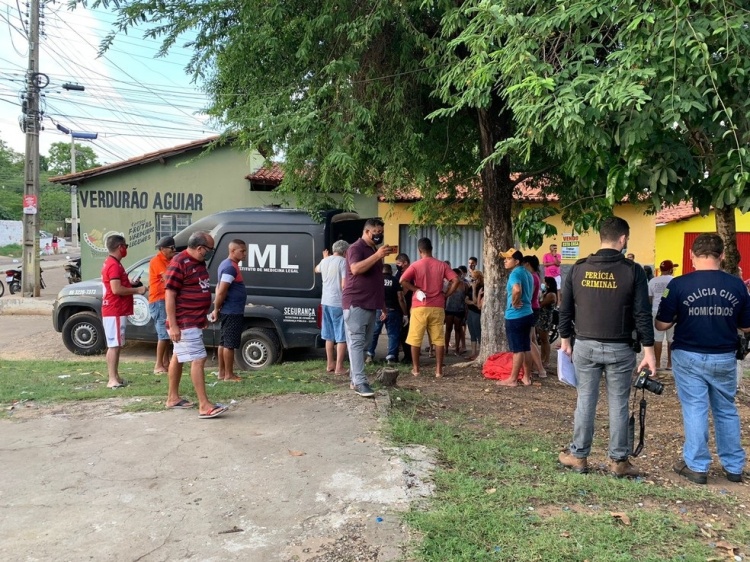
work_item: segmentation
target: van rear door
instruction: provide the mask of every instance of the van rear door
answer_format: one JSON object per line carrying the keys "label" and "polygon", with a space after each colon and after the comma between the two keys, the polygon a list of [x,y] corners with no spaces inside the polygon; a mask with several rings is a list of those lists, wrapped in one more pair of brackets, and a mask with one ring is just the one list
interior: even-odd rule
{"label": "van rear door", "polygon": [[334,242],[338,240],[344,240],[351,244],[361,237],[367,219],[361,218],[357,213],[347,212],[340,210],[332,210],[325,213],[325,228],[324,232],[326,248],[330,251]]}

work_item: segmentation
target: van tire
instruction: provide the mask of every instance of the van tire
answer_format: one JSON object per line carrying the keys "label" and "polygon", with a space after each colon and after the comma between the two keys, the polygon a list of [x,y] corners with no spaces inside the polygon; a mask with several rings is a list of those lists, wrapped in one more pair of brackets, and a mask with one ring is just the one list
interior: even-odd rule
{"label": "van tire", "polygon": [[85,311],[73,315],[64,322],[62,329],[62,337],[64,344],[68,350],[76,354],[85,356],[101,354],[106,349],[106,341],[103,326],[101,320],[97,314],[93,312]]}
{"label": "van tire", "polygon": [[282,353],[282,349],[278,338],[276,334],[273,330],[261,328],[251,328],[244,331],[242,335],[240,348],[235,353],[236,360],[242,370],[257,370],[265,368],[281,361]]}

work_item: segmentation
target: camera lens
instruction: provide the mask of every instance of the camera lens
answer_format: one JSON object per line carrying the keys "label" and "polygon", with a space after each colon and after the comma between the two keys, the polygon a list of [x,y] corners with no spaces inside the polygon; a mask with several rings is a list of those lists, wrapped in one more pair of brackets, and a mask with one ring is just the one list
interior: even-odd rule
{"label": "camera lens", "polygon": [[652,379],[647,379],[645,386],[646,389],[654,394],[661,395],[664,389],[664,385],[661,383]]}

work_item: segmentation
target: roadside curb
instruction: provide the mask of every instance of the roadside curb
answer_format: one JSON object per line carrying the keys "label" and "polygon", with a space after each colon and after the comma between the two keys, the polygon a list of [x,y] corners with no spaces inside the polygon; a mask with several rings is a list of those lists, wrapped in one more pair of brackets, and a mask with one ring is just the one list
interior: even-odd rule
{"label": "roadside curb", "polygon": [[50,316],[52,315],[54,303],[51,301],[46,301],[35,298],[6,298],[0,300],[0,315],[31,315]]}

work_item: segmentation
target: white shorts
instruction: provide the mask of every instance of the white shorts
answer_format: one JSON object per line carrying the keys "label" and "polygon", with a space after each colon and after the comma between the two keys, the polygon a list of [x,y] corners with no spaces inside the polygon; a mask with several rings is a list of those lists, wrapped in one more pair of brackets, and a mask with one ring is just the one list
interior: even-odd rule
{"label": "white shorts", "polygon": [[186,328],[181,331],[181,336],[180,341],[173,344],[174,353],[177,357],[179,363],[183,363],[195,360],[202,359],[207,357],[206,349],[203,340],[202,329],[198,328]]}
{"label": "white shorts", "polygon": [[557,284],[558,290],[559,291],[563,290],[562,289],[562,279],[561,275],[557,275],[559,276],[555,276],[554,278]]}
{"label": "white shorts", "polygon": [[107,345],[108,348],[122,347],[125,342],[125,330],[127,323],[127,316],[109,316],[105,317],[102,317],[102,322]]}
{"label": "white shorts", "polygon": [[[655,343],[663,343],[665,334],[666,334],[666,339],[669,345],[673,342],[674,332],[674,325],[665,331],[661,331],[654,328],[654,335]],[[651,314],[655,320],[656,317],[656,313]]]}

